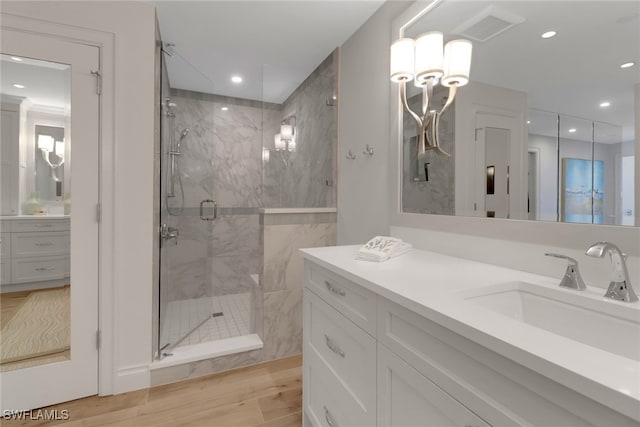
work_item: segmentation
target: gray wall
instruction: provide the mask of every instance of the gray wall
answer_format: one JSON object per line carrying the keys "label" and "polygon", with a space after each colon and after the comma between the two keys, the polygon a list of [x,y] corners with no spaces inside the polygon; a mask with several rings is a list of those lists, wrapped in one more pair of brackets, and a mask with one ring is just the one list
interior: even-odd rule
{"label": "gray wall", "polygon": [[[338,112],[336,107],[327,105],[326,101],[337,93],[338,48],[327,57],[283,103],[279,114],[272,109],[265,111],[264,147],[270,149],[269,161],[264,163],[264,187],[263,200],[265,208],[291,208],[336,207],[335,160],[337,141],[337,124]],[[274,151],[274,135],[279,132],[280,121],[295,114],[297,132],[296,143],[296,152]]]}

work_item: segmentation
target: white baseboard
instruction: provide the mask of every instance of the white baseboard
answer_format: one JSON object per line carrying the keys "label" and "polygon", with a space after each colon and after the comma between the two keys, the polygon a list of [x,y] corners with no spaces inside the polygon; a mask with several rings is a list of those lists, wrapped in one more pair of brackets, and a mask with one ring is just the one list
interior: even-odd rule
{"label": "white baseboard", "polygon": [[150,387],[150,373],[148,365],[140,365],[118,369],[114,383],[113,392],[114,394],[118,394]]}

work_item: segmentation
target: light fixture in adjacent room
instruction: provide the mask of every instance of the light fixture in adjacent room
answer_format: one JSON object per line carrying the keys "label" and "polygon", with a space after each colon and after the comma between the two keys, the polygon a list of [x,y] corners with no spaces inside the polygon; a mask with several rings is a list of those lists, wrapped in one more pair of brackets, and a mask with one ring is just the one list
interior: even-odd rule
{"label": "light fixture in adjacent room", "polygon": [[221,107],[221,111],[228,111],[229,109],[229,108],[225,106],[226,107]]}
{"label": "light fixture in adjacent room", "polygon": [[567,132],[572,133],[574,133],[578,130],[575,128],[571,128],[567,130],[569,131]]}
{"label": "light fixture in adjacent room", "polygon": [[[400,83],[401,100],[404,107],[418,125],[418,159],[423,158],[427,150],[433,149],[436,153],[447,156],[452,156],[442,149],[439,139],[439,126],[441,117],[454,101],[458,87],[464,86],[469,82],[472,48],[472,43],[464,39],[458,39],[450,41],[443,47],[444,35],[440,32],[435,31],[422,34],[417,39],[401,38],[392,43],[390,51],[390,78],[392,82]],[[422,110],[417,114],[409,108],[406,91],[406,83],[412,80],[417,87],[422,87],[423,94],[422,101]],[[439,112],[433,108],[433,87],[441,82],[443,86],[450,88],[446,103]]]}
{"label": "light fixture in adjacent room", "polygon": [[[64,162],[64,141],[56,141],[52,136],[48,135],[40,134],[37,139],[37,146],[41,153],[43,159],[51,168],[55,169],[61,166]],[[57,158],[53,162],[51,159],[51,154],[53,153]]]}
{"label": "light fixture in adjacent room", "polygon": [[611,103],[607,101],[601,103],[598,105],[602,108],[606,108],[611,106]]}
{"label": "light fixture in adjacent room", "polygon": [[232,82],[237,84],[242,82],[243,80],[241,76],[235,75],[231,77],[231,80]]}
{"label": "light fixture in adjacent room", "polygon": [[547,39],[551,38],[557,35],[557,32],[552,30],[546,32],[541,35],[542,38]]}
{"label": "light fixture in adjacent room", "polygon": [[620,68],[624,69],[627,68],[633,67],[635,64],[635,62],[634,62],[630,61],[632,62],[627,62],[620,65]]}
{"label": "light fixture in adjacent room", "polygon": [[25,87],[24,85],[16,83],[15,82],[12,86],[19,89],[24,89]]}

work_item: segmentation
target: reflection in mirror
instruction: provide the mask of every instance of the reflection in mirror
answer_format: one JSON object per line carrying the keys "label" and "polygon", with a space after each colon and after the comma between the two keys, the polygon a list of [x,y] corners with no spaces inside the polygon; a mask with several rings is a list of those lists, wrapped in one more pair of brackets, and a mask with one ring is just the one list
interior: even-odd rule
{"label": "reflection in mirror", "polygon": [[[638,35],[640,2],[575,1],[462,1],[442,0],[405,28],[401,37],[416,38],[428,31],[441,31],[445,42],[459,38],[473,40],[473,55],[469,84],[460,90],[452,107],[446,136],[440,132],[441,143],[453,157],[449,159],[441,157],[420,161],[414,146],[418,132],[414,121],[403,110],[403,169],[402,212],[624,225],[637,224],[634,201],[640,189],[633,166],[639,142],[635,138],[638,116],[634,98],[640,94],[640,39]],[[498,135],[492,129],[509,129],[509,141],[492,155],[486,143]],[[488,166],[495,166],[493,178],[494,191],[509,190],[500,200],[491,200],[486,193]],[[419,90],[408,85],[407,102],[415,108],[421,97]],[[490,156],[501,153],[507,169],[487,163]],[[574,16],[575,8],[581,8],[579,19],[566,20],[561,17]],[[543,39],[542,34],[553,29],[556,36]],[[433,92],[443,91],[437,84]]]}
{"label": "reflection in mirror", "polygon": [[0,158],[2,171],[0,218],[0,372],[16,370],[70,359],[70,171],[70,89],[71,69],[68,65],[10,55],[1,54],[0,58],[2,71],[0,96],[2,111],[0,126],[2,133]]}
{"label": "reflection in mirror", "polygon": [[36,189],[41,199],[50,201],[59,200],[63,196],[64,164],[64,153],[65,149],[64,138],[64,128],[58,127],[39,125],[35,125],[36,142],[35,146],[36,172]]}

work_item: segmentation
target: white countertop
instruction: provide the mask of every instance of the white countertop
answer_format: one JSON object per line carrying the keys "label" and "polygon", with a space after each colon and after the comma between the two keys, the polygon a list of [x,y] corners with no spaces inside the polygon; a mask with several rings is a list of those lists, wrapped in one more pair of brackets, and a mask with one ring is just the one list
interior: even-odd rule
{"label": "white countertop", "polygon": [[0,216],[0,221],[15,220],[32,220],[55,219],[68,219],[72,216],[68,215],[53,215],[48,214],[44,215],[26,215],[4,216]]}
{"label": "white countertop", "polygon": [[[396,258],[380,263],[357,260],[354,257],[360,245],[305,249],[301,251],[304,257],[354,282],[530,369],[640,422],[640,362],[610,353],[497,314],[465,301],[459,293],[463,290],[507,282],[521,281],[543,286],[557,288],[561,277],[553,278],[415,249]],[[585,293],[601,299],[605,289],[589,287]],[[640,304],[635,303],[635,307],[640,319]],[[630,304],[612,300],[610,304]],[[561,289],[567,292],[577,291]]]}

